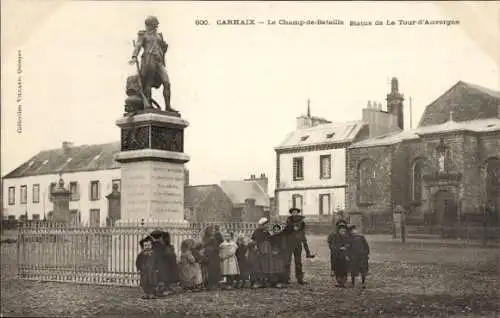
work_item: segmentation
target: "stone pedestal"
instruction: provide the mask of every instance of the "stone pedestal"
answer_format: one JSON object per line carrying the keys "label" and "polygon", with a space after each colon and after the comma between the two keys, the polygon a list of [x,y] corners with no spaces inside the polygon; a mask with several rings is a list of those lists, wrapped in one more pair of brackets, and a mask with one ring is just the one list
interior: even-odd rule
{"label": "stone pedestal", "polygon": [[159,111],[151,108],[139,112],[130,117],[124,117],[116,121],[116,125],[121,128],[121,152],[117,154],[116,159],[121,164],[120,219],[113,224],[117,228],[111,239],[112,250],[108,265],[109,270],[121,272],[135,273],[135,258],[139,250],[139,241],[155,229],[169,230],[173,228],[188,227],[189,223],[184,220],[184,193],[185,173],[184,164],[190,160],[189,156],[184,153],[184,129],[188,126],[188,122],[181,118],[178,113]]}
{"label": "stone pedestal", "polygon": [[137,222],[143,220],[147,223],[154,223],[168,221],[179,221],[184,220],[184,164],[190,160],[189,156],[183,152],[184,144],[184,129],[188,126],[188,122],[181,118],[180,114],[149,109],[131,116],[119,119],[116,123],[121,129],[121,151],[115,159],[121,164],[121,219],[124,223]]}
{"label": "stone pedestal", "polygon": [[68,224],[70,221],[70,213],[69,204],[71,196],[71,192],[64,187],[64,182],[62,178],[60,178],[59,182],[56,188],[51,193],[52,198],[53,202],[53,221],[57,223],[61,223]]}

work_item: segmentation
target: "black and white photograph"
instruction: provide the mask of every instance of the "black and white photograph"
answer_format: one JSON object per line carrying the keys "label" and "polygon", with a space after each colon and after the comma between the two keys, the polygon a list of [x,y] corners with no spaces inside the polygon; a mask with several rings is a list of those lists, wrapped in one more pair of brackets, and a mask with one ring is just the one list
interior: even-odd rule
{"label": "black and white photograph", "polygon": [[262,317],[290,318],[313,317],[500,317],[500,5],[498,1],[301,1],[126,1],[6,0],[1,3],[1,60],[0,317]]}

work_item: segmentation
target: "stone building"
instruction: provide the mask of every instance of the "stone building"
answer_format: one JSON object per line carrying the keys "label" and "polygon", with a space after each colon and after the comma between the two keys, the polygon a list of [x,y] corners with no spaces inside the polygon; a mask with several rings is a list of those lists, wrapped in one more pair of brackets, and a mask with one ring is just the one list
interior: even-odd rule
{"label": "stone building", "polygon": [[221,187],[226,195],[229,197],[233,205],[232,211],[233,219],[245,222],[256,222],[263,217],[270,218],[270,199],[268,193],[268,178],[264,173],[257,177],[253,174],[248,179],[240,180],[226,180],[221,181]]}
{"label": "stone building", "polygon": [[409,218],[435,224],[449,224],[484,219],[485,212],[490,222],[498,222],[500,202],[500,93],[486,88],[460,81],[426,107],[418,126],[414,129],[404,129],[403,106],[403,95],[399,93],[397,80],[393,79],[391,93],[387,95],[387,113],[393,113],[397,118],[397,128],[387,133],[372,135],[367,139],[352,144],[348,150],[348,183],[347,206],[348,210],[362,212],[366,217],[377,216],[389,218],[395,206],[400,205],[407,209]]}

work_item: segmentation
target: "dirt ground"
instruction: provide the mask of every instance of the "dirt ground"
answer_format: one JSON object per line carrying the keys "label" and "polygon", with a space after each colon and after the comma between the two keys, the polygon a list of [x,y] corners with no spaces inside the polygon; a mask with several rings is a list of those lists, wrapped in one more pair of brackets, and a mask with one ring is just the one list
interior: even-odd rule
{"label": "dirt ground", "polygon": [[15,244],[2,244],[1,257],[1,316],[46,317],[334,317],[495,317],[500,316],[500,280],[499,247],[482,248],[473,242],[432,240],[409,240],[405,245],[387,236],[367,236],[371,247],[370,272],[366,291],[359,288],[336,289],[329,275],[329,254],[324,237],[309,237],[312,248],[318,255],[317,260],[303,260],[308,285],[303,286],[293,283],[286,289],[250,289],[176,294],[164,299],[142,301],[139,288],[112,287],[25,281],[15,280]]}

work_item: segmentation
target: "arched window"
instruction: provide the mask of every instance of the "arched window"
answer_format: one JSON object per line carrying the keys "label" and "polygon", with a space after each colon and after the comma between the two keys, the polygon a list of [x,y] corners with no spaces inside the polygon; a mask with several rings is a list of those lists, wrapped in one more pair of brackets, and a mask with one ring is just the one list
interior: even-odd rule
{"label": "arched window", "polygon": [[423,198],[424,194],[424,188],[423,177],[428,167],[424,158],[420,158],[415,160],[412,167],[411,178],[411,197],[412,201],[420,202]]}
{"label": "arched window", "polygon": [[361,204],[372,204],[375,200],[375,181],[376,177],[374,160],[373,162],[371,159],[365,159],[359,164],[358,171],[358,184],[357,188],[358,196],[358,202]]}

